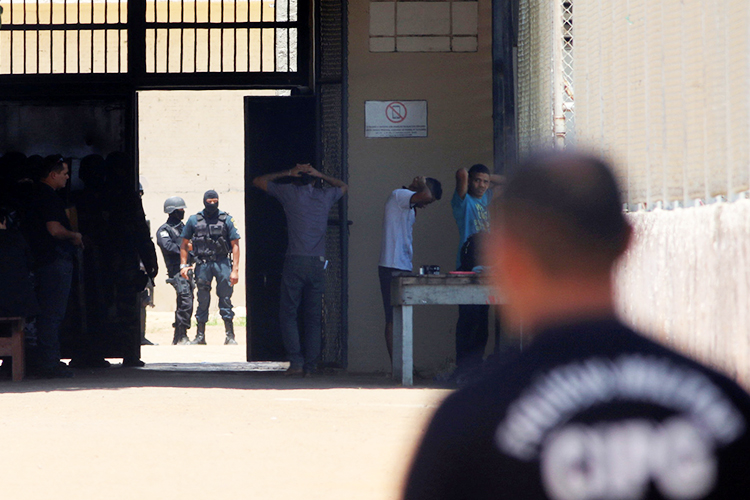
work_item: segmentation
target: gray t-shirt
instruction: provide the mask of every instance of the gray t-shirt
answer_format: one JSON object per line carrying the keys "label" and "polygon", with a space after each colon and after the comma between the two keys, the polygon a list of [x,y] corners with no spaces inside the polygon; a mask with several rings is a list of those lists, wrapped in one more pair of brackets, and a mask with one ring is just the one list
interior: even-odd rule
{"label": "gray t-shirt", "polygon": [[268,186],[268,193],[280,201],[286,214],[289,241],[286,254],[301,256],[318,256],[323,257],[325,253],[325,239],[328,222],[328,215],[333,204],[344,195],[339,187],[315,188],[311,185],[299,186],[292,184],[281,184],[270,182]]}

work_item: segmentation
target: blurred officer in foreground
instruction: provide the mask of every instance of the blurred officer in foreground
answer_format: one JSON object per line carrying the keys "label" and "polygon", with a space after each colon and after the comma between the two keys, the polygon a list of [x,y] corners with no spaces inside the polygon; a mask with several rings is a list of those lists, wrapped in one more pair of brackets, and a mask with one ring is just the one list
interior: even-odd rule
{"label": "blurred officer in foreground", "polygon": [[405,499],[660,499],[746,498],[750,488],[750,397],[730,379],[642,336],[621,323],[615,312],[612,270],[630,242],[631,228],[623,214],[617,183],[606,164],[596,158],[573,153],[546,153],[525,162],[510,179],[492,215],[493,227],[487,249],[487,260],[495,266],[497,286],[507,300],[505,320],[533,338],[527,349],[499,364],[494,373],[448,397],[433,418],[415,458],[405,490]]}
{"label": "blurred officer in foreground", "polygon": [[195,269],[195,279],[197,287],[198,308],[196,312],[197,332],[192,344],[205,345],[205,329],[210,301],[211,282],[215,277],[220,314],[224,322],[226,334],[224,344],[237,344],[233,328],[233,311],[231,301],[233,286],[238,283],[240,253],[239,242],[240,236],[234,224],[234,218],[218,209],[219,199],[217,191],[209,190],[204,195],[204,210],[190,217],[182,232],[180,275],[184,278],[189,279],[188,271],[193,267],[188,263],[190,243],[191,239],[196,262]]}
{"label": "blurred officer in foreground", "polygon": [[[181,236],[184,225],[183,221],[185,214],[186,204],[181,197],[174,196],[167,199],[164,203],[164,212],[169,215],[167,221],[157,229],[157,245],[161,248],[167,269],[168,277],[166,281],[174,287],[177,295],[176,309],[175,313],[173,345],[181,345],[189,343],[187,331],[190,327],[193,310],[193,295],[194,285],[190,268],[187,279],[180,275],[180,249],[182,240]],[[188,264],[192,264],[192,257],[188,255]]]}

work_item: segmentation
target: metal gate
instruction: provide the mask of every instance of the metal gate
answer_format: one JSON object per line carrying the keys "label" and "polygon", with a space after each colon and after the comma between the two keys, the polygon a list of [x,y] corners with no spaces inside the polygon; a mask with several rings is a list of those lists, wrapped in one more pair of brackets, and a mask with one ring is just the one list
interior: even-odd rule
{"label": "metal gate", "polygon": [[0,75],[124,75],[137,88],[207,87],[216,88],[263,86],[309,85],[311,80],[310,4],[294,0],[123,0],[46,2],[42,0],[4,0],[0,38]]}

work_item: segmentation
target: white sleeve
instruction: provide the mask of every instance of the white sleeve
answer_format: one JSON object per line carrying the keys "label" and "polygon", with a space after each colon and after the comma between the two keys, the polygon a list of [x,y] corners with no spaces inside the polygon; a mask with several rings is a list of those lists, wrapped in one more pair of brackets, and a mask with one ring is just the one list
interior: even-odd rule
{"label": "white sleeve", "polygon": [[393,195],[399,208],[405,210],[409,210],[411,207],[411,197],[416,193],[408,189],[398,189],[393,191]]}

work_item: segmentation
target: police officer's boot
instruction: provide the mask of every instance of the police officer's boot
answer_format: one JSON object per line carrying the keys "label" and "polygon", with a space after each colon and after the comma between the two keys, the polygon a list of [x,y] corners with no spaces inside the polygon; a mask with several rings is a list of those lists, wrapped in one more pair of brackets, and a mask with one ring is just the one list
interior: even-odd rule
{"label": "police officer's boot", "polygon": [[186,328],[184,325],[176,325],[175,328],[173,340],[171,345],[182,345],[189,344],[190,341],[187,335]]}
{"label": "police officer's boot", "polygon": [[194,340],[189,343],[192,345],[206,345],[205,336],[205,329],[206,323],[197,323],[197,331],[196,336]]}
{"label": "police officer's boot", "polygon": [[235,338],[233,327],[233,321],[230,319],[224,319],[225,328],[226,334],[224,345],[237,345]]}

